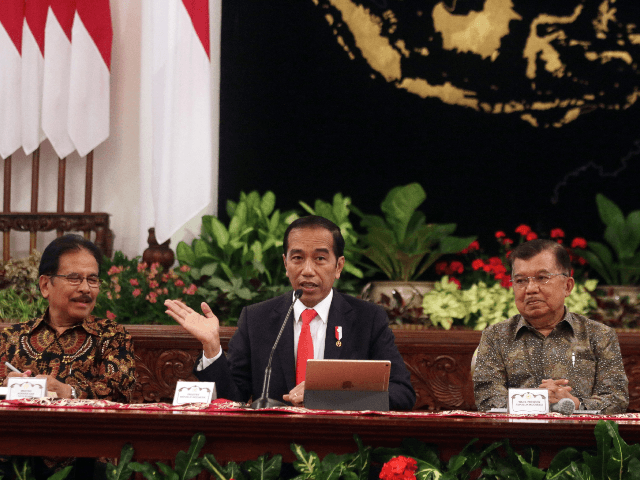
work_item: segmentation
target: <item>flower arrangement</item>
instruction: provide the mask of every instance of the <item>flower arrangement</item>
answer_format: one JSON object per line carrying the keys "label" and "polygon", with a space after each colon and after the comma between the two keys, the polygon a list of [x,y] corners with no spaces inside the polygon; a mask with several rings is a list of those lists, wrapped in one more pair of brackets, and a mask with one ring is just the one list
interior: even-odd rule
{"label": "flower arrangement", "polygon": [[[508,256],[517,243],[503,231],[497,231],[494,236],[498,244],[498,251],[494,254],[487,254],[478,241],[474,241],[465,249],[443,261],[439,262],[435,265],[436,274],[447,275],[451,281],[461,287],[467,288],[482,281],[489,285],[497,283],[508,289],[511,281],[508,269]],[[586,248],[587,241],[580,237],[576,237],[571,242],[569,246],[565,245],[570,256],[573,270],[572,274],[576,280],[584,280],[588,278],[586,270],[587,261],[575,251]],[[541,237],[526,224],[521,224],[513,231],[518,235],[517,245]],[[548,236],[560,244],[565,244],[565,232],[559,228],[553,228]]]}
{"label": "flower arrangement", "polygon": [[97,316],[115,319],[120,323],[127,324],[174,324],[173,320],[165,313],[164,300],[169,299],[179,299],[195,310],[199,311],[199,306],[203,299],[197,292],[197,286],[191,282],[190,267],[184,265],[177,270],[171,269],[164,271],[163,267],[156,263],[148,265],[144,262],[140,262],[140,256],[130,260],[120,252],[116,252],[113,261],[105,258],[101,275],[104,285],[99,294],[94,313]]}

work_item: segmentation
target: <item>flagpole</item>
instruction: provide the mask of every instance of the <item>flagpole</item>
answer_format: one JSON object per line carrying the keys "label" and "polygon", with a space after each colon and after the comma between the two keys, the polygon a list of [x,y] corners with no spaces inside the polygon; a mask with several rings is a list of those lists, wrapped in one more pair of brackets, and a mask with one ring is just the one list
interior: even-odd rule
{"label": "flagpole", "polygon": [[[32,153],[32,174],[31,197],[31,213],[38,213],[38,204],[39,182],[39,176],[40,146]],[[30,233],[30,254],[37,249],[37,233],[34,231]]]}
{"label": "flagpole", "polygon": [[[4,189],[3,212],[7,214],[10,213],[11,187],[11,162],[12,158],[10,154],[4,161]],[[10,259],[10,230],[3,232],[3,258],[4,262],[8,262]]]}
{"label": "flagpole", "polygon": [[[86,155],[86,169],[85,192],[85,206],[84,213],[91,213],[92,197],[92,191],[93,169],[93,149]],[[85,238],[90,239],[90,231],[88,230],[84,232]]]}
{"label": "flagpole", "polygon": [[[65,187],[66,160],[66,157],[64,158],[59,158],[58,183],[57,209],[57,213],[64,213]],[[62,236],[64,232],[62,229],[57,229],[57,235]]]}

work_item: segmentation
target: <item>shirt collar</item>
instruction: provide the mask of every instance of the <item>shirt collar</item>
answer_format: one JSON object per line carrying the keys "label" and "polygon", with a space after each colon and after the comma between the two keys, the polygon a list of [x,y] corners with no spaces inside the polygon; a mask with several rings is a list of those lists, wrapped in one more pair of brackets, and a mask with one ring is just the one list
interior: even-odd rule
{"label": "shirt collar", "polygon": [[[572,313],[567,310],[565,305],[563,319],[558,323],[554,329],[563,323],[567,324],[573,333],[575,330],[575,319]],[[521,315],[519,315],[519,319],[515,329],[514,340],[516,339],[523,328],[535,330],[535,328]]]}
{"label": "shirt collar", "polygon": [[[74,328],[79,325],[86,330],[85,331],[91,335],[98,335],[100,334],[95,317],[96,316],[90,315],[79,324],[75,325],[70,328]],[[47,306],[45,313],[35,321],[30,330],[30,334],[31,333],[42,324],[44,323],[51,328],[49,324],[49,309]]]}
{"label": "shirt collar", "polygon": [[[333,289],[331,289],[328,295],[320,302],[313,308],[316,312],[322,321],[322,322],[326,324],[328,320],[328,316],[333,296]],[[299,322],[301,321],[300,317],[303,311],[308,308],[301,302],[299,301],[294,304],[294,314],[295,322]]]}

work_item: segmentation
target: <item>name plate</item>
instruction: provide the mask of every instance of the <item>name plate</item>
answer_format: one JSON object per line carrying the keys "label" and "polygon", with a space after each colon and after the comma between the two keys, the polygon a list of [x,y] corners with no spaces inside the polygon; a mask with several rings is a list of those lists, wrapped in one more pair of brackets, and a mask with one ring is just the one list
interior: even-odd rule
{"label": "name plate", "polygon": [[211,401],[217,397],[215,382],[200,382],[178,381],[176,387],[174,396],[173,405],[181,405],[191,403],[211,403]]}
{"label": "name plate", "polygon": [[521,388],[510,388],[508,391],[508,413],[513,414],[544,414],[549,413],[548,389],[534,388],[527,389]]}
{"label": "name plate", "polygon": [[47,378],[20,377],[8,377],[6,400],[40,398],[47,396]]}

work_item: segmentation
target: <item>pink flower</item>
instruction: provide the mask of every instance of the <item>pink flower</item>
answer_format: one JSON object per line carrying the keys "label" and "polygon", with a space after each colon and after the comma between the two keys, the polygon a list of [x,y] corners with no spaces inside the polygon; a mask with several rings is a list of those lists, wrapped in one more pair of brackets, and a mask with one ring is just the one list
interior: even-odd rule
{"label": "pink flower", "polygon": [[130,281],[129,281],[132,286],[138,286],[139,284],[138,280],[136,279],[130,279]]}
{"label": "pink flower", "polygon": [[141,289],[137,288],[132,292],[132,294],[134,297],[138,297],[142,293]]}
{"label": "pink flower", "polygon": [[183,293],[184,293],[188,295],[193,295],[195,294],[197,290],[197,286],[195,284],[191,284],[188,288],[183,288]]}
{"label": "pink flower", "polygon": [[185,272],[185,273],[190,271],[190,267],[187,265],[184,265],[180,266],[180,271]]}
{"label": "pink flower", "polygon": [[141,262],[143,263],[139,263],[137,267],[137,271],[140,272],[147,269],[145,268],[149,267],[148,266],[146,262]]}
{"label": "pink flower", "polygon": [[151,303],[157,303],[157,298],[158,294],[155,292],[150,292],[145,298]]}
{"label": "pink flower", "polygon": [[184,284],[183,280],[179,279],[178,279],[174,282],[175,286],[180,287],[184,286]]}
{"label": "pink flower", "polygon": [[117,315],[108,310],[107,309],[106,315],[108,319],[112,320],[116,319]]}
{"label": "pink flower", "polygon": [[113,265],[107,272],[108,275],[111,276],[115,275],[122,272],[123,271],[123,267],[121,265],[120,267]]}
{"label": "pink flower", "polygon": [[153,289],[153,288],[157,288],[159,285],[159,283],[158,282],[154,280],[150,280],[149,283],[149,287]]}

